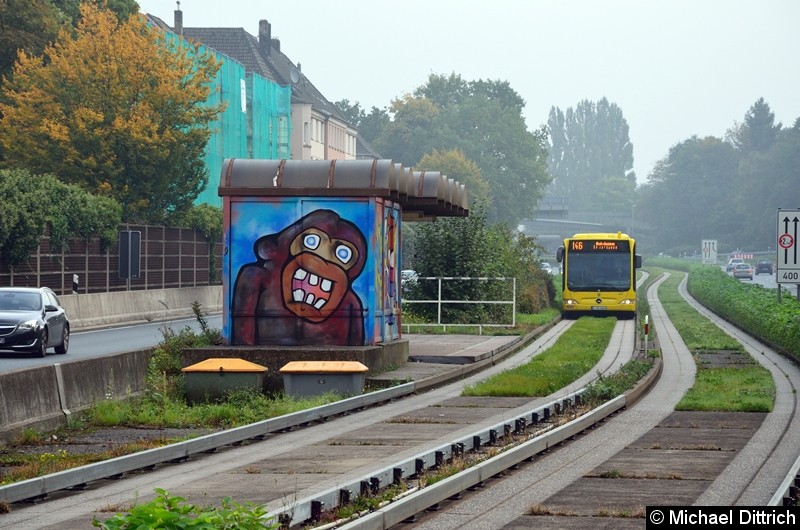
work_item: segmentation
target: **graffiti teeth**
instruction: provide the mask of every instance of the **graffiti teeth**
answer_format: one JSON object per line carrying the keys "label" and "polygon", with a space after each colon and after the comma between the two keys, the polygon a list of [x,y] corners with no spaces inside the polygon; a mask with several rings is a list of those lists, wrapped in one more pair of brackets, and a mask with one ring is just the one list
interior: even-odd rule
{"label": "graffiti teeth", "polygon": [[328,303],[330,295],[333,290],[335,282],[303,269],[299,267],[293,274],[292,298],[293,302],[306,304],[319,310]]}

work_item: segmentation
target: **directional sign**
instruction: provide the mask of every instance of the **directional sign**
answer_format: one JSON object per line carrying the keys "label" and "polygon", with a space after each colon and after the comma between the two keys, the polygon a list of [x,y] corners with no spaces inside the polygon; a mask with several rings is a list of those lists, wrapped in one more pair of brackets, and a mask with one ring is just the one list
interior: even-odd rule
{"label": "directional sign", "polygon": [[776,278],[778,283],[783,283],[800,284],[800,254],[798,251],[798,235],[800,235],[800,210],[785,210],[779,209],[777,212],[777,243]]}
{"label": "directional sign", "polygon": [[702,256],[702,264],[717,264],[717,240],[702,240],[701,246]]}

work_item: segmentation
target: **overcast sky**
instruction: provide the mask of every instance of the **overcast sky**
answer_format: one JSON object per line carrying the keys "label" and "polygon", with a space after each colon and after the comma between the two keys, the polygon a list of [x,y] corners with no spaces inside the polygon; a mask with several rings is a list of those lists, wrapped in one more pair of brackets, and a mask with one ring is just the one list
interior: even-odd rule
{"label": "overcast sky", "polygon": [[[759,97],[766,99],[778,122],[789,128],[800,115],[800,0],[402,0],[303,0],[180,0],[184,27],[241,27],[256,37],[261,18],[271,23],[272,36],[281,40],[281,49],[331,102],[347,99],[368,111],[374,106],[382,108],[425,83],[430,74],[460,74],[464,80],[505,80],[525,101],[524,117],[530,131],[546,124],[551,107],[574,108],[584,99],[596,101],[604,97],[619,106],[629,126],[638,181],[643,184],[656,162],[666,156],[670,147],[694,135],[723,137]],[[137,0],[143,11],[174,25],[175,0]]]}

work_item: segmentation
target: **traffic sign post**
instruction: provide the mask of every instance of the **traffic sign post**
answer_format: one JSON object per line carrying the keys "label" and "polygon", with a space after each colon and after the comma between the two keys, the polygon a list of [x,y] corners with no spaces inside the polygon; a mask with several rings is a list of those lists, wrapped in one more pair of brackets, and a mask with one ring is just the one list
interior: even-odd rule
{"label": "traffic sign post", "polygon": [[701,244],[702,258],[702,264],[717,264],[717,240],[702,240]]}
{"label": "traffic sign post", "polygon": [[777,245],[776,268],[776,280],[778,284],[800,284],[800,253],[798,252],[797,241],[800,230],[800,210],[787,210],[777,209]]}

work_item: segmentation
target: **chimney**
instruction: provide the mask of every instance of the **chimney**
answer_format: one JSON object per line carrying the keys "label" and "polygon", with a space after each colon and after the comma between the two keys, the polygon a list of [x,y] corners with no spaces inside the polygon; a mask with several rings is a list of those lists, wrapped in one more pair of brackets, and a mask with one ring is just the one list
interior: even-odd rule
{"label": "chimney", "polygon": [[267,20],[263,19],[259,21],[259,34],[258,38],[260,50],[268,55],[269,55],[271,46],[271,26]]}
{"label": "chimney", "polygon": [[180,9],[180,1],[177,1],[177,8],[174,12],[174,26],[173,30],[176,35],[182,35],[183,31],[183,21],[182,12]]}

